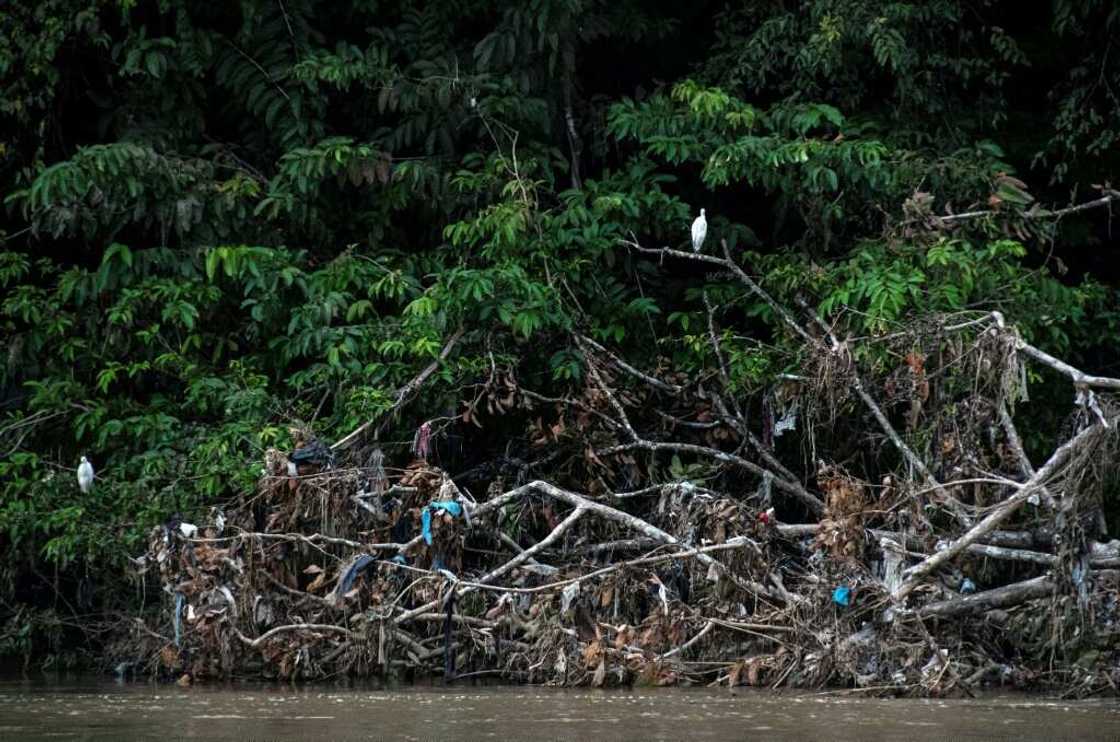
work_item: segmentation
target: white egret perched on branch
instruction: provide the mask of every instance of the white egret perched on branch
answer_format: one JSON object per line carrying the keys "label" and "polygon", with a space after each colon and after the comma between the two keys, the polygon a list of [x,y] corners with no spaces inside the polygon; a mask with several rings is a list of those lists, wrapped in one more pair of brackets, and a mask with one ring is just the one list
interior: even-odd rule
{"label": "white egret perched on branch", "polygon": [[699,252],[705,239],[707,230],[707,224],[705,216],[705,209],[700,209],[700,216],[695,219],[691,227],[691,231],[692,245],[694,252]]}
{"label": "white egret perched on branch", "polygon": [[82,456],[77,471],[77,476],[79,487],[82,492],[87,494],[92,490],[94,481],[94,471],[92,465],[85,456]]}

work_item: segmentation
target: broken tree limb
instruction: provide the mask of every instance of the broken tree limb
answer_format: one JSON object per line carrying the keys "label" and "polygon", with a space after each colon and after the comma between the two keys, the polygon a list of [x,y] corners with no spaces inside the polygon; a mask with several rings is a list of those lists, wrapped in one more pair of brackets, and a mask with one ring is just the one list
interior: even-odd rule
{"label": "broken tree limb", "polygon": [[966,550],[968,554],[995,559],[1051,566],[1056,563],[1058,558],[1051,554],[1028,550],[1003,547],[980,543],[973,543],[968,546]]}
{"label": "broken tree limb", "polygon": [[477,581],[483,584],[489,583],[527,561],[553,544],[588,511],[584,508],[578,506],[543,539],[531,547],[523,551],[502,565],[487,573]]}
{"label": "broken tree limb", "polygon": [[991,312],[992,316],[1001,330],[1011,333],[1015,349],[1022,352],[1033,360],[1049,367],[1070,378],[1075,385],[1120,390],[1120,379],[1088,374],[1077,368],[1024,341],[1014,331],[1005,331],[1006,324],[1001,312]]}
{"label": "broken tree limb", "polygon": [[725,421],[719,420],[704,422],[687,421],[669,414],[659,409],[654,408],[652,411],[660,418],[674,426],[697,430],[711,430],[722,426],[726,426],[730,427]]}
{"label": "broken tree limb", "polygon": [[824,504],[796,482],[790,482],[774,474],[764,467],[737,455],[711,448],[694,444],[650,441],[640,439],[629,443],[620,444],[596,451],[597,456],[612,455],[634,449],[639,449],[651,451],[672,451],[695,454],[711,458],[740,467],[760,477],[764,477],[768,474],[773,477],[773,486],[778,489],[798,499],[814,514],[819,515],[824,512]]}
{"label": "broken tree limb", "polygon": [[1044,549],[1052,547],[1054,543],[1054,535],[1051,529],[1043,528],[1038,530],[1022,531],[995,530],[985,536],[981,542],[1003,547],[1025,549]]}
{"label": "broken tree limb", "polygon": [[[532,491],[569,504],[576,509],[553,533],[562,526],[566,529],[586,512],[592,512],[604,518],[620,523],[661,543],[671,545],[682,545],[680,541],[666,532],[641,519],[540,480],[536,480],[497,497],[479,506],[473,513],[476,518],[516,500]],[[741,589],[758,597],[780,603],[784,602],[782,596],[764,585],[732,573],[722,564],[700,550],[696,550],[695,557],[724,576]],[[461,596],[491,582],[509,570],[504,565],[473,581],[474,585],[461,585],[456,588]],[[413,620],[416,616],[436,610],[440,601],[432,601],[393,618],[396,625]],[[533,555],[547,546],[547,537],[534,547],[527,550],[514,559]]]}
{"label": "broken tree limb", "polygon": [[343,627],[331,624],[301,623],[276,627],[255,638],[248,637],[234,627],[234,632],[239,639],[251,648],[256,648],[280,634],[295,631],[328,632],[344,634],[348,639],[355,639],[355,633]]}
{"label": "broken tree limb", "polygon": [[[758,297],[768,304],[782,322],[811,345],[824,348],[834,354],[843,353],[843,347],[833,334],[831,330],[803,300],[799,299],[801,305],[824,332],[831,344],[829,348],[803,328],[784,306],[778,302],[756,282],[745,273],[732,258],[727,243],[724,239],[721,243],[725,258],[719,259],[697,253],[688,253],[667,248],[656,250],[642,247],[635,241],[622,241],[628,246],[641,252],[666,254],[686,259],[718,264],[727,268]],[[959,502],[948,493],[931,474],[925,464],[902,439],[886,417],[879,406],[867,392],[857,372],[852,378],[852,388],[869,409],[892,443],[915,471],[919,473],[927,484],[934,488],[962,524],[971,526],[971,520]]]}
{"label": "broken tree limb", "polygon": [[625,492],[616,492],[609,495],[614,499],[625,499],[663,493],[667,491],[679,491],[683,494],[699,494],[709,496],[715,496],[714,491],[694,485],[689,481],[685,480],[654,485],[637,490]]}
{"label": "broken tree limb", "polygon": [[[577,335],[577,340],[587,361],[588,375],[603,393],[618,418],[618,423],[631,441],[596,453],[596,455],[608,455],[626,450],[626,447],[635,447],[651,451],[666,450],[688,451],[715,458],[741,467],[760,477],[771,476],[777,488],[794,496],[815,514],[823,513],[823,503],[811,494],[795,479],[788,479],[746,459],[733,454],[727,454],[718,450],[692,444],[662,443],[647,440],[639,435],[631,423],[625,410],[595,365],[586,348],[588,340]],[[774,460],[779,473],[793,477],[786,468]],[[753,437],[749,437],[757,449],[768,456],[761,444]],[[644,381],[652,378],[635,371]]]}
{"label": "broken tree limb", "polygon": [[[706,288],[702,295],[707,312],[709,341],[713,349],[721,379],[725,390],[730,391],[732,384],[722,347],[715,328],[715,314],[716,308],[711,304]],[[736,423],[736,428],[746,432],[745,418],[742,410],[733,396],[732,398],[732,406],[735,412],[734,419]],[[720,404],[724,406],[721,399]]]}
{"label": "broken tree limb", "polygon": [[1016,344],[1016,348],[1033,359],[1046,365],[1070,377],[1075,384],[1079,385],[1120,390],[1120,379],[1087,374],[1076,368],[1027,343],[1021,341]]}
{"label": "broken tree limb", "polygon": [[[655,553],[616,563],[573,577],[531,587],[515,587],[495,585],[479,581],[461,580],[457,584],[463,588],[491,592],[530,595],[554,591],[573,584],[581,584],[620,571],[639,566],[647,566],[695,558],[717,552],[750,548],[757,549],[757,544],[745,537],[735,537],[723,543],[671,552]],[[437,572],[411,567],[404,567],[391,562],[385,562],[388,566],[407,569],[413,572],[420,572],[437,577]],[[665,546],[650,538],[646,548]],[[419,616],[409,616],[410,620],[418,620]],[[438,617],[443,614],[430,614]]]}
{"label": "broken tree limb", "polygon": [[[675,545],[683,545],[678,539],[644,520],[562,489],[543,481],[532,482],[537,491],[575,506],[582,506],[604,518],[618,522],[642,534],[666,544]],[[707,566],[715,565],[715,569],[742,589],[757,596],[781,602],[781,598],[776,595],[774,591],[759,583],[742,578],[728,571],[722,563],[716,561],[705,553],[698,553],[697,558]]]}
{"label": "broken tree limb", "polygon": [[948,618],[984,612],[995,609],[1011,607],[1032,600],[1046,597],[1052,594],[1054,587],[1054,582],[1047,574],[1036,578],[973,594],[926,605],[917,611],[922,618]]}
{"label": "broken tree limb", "polygon": [[621,423],[600,411],[588,405],[581,400],[573,398],[549,397],[523,387],[518,390],[522,395],[529,399],[540,402],[568,405],[575,407],[588,413],[596,417],[613,429],[617,429],[621,428]]}
{"label": "broken tree limb", "polygon": [[[1103,196],[1094,200],[1060,209],[1049,209],[1033,208],[1025,212],[1017,213],[1016,216],[1026,219],[1059,219],[1068,215],[1107,206],[1120,199],[1120,192],[1110,189],[1102,189]],[[979,210],[945,215],[933,215],[933,219],[945,224],[1000,215],[1007,213],[993,210]]]}
{"label": "broken tree limb", "polygon": [[713,621],[709,620],[704,627],[698,633],[685,643],[680,645],[669,651],[659,655],[659,659],[665,659],[678,654],[683,654],[689,649],[703,639],[717,624]]}
{"label": "broken tree limb", "polygon": [[[709,394],[728,426],[735,430],[746,439],[771,470],[767,472],[765,468],[738,457],[738,459],[751,465],[742,467],[761,477],[771,476],[781,489],[799,499],[815,514],[823,513],[823,503],[803,487],[795,475],[771,454],[746,425],[741,412],[731,414],[720,396],[716,394]],[[576,339],[588,362],[588,373],[605,395],[618,418],[611,427],[623,429],[628,439],[643,446],[651,443],[640,436],[633,427],[624,409],[593,363],[587,351],[588,345],[614,358],[604,347],[578,334]],[[666,384],[627,365],[620,367],[646,383],[661,389],[669,388]],[[721,351],[712,329],[711,341],[715,344],[716,355],[722,359]],[[723,368],[722,375],[725,385],[731,384],[727,371]],[[682,391],[682,387],[672,386],[674,393]],[[664,417],[665,413],[658,412]]]}
{"label": "broken tree limb", "polygon": [[580,346],[589,346],[609,359],[614,366],[658,389],[674,394],[678,394],[683,391],[683,387],[665,382],[641,371],[625,361],[594,340],[577,332],[574,336]]}
{"label": "broken tree limb", "polygon": [[[783,479],[787,482],[800,486],[798,477],[780,462],[746,425],[745,422],[737,421],[732,427],[744,437],[759,456],[771,469],[779,475],[776,479]],[[726,410],[720,397],[712,395],[720,412],[726,417],[730,417]],[[819,498],[806,491],[814,500]]]}
{"label": "broken tree limb", "polygon": [[607,399],[618,418],[627,436],[634,441],[642,440],[632,426],[629,417],[609,386],[602,377],[595,365],[594,359],[585,353],[585,357],[589,377],[594,380]]}
{"label": "broken tree limb", "polygon": [[740,267],[730,256],[730,250],[725,240],[720,240],[725,257],[721,258],[700,253],[690,253],[665,247],[657,249],[643,247],[634,240],[621,240],[622,244],[643,253],[666,255],[693,261],[703,262],[720,266],[728,270],[755,294],[769,305],[776,315],[788,328],[808,342],[814,343],[815,339],[800,325],[793,318],[785,308],[772,297]]}
{"label": "broken tree limb", "polygon": [[[811,345],[817,347],[823,347],[835,355],[843,352],[843,347],[833,334],[831,330],[809,306],[804,300],[798,299],[801,305],[824,332],[831,344],[831,348],[826,347],[803,328],[785,308],[739,267],[732,258],[727,243],[725,239],[721,243],[725,258],[720,259],[696,253],[688,253],[667,248],[656,250],[642,247],[634,241],[623,241],[629,246],[642,252],[667,254],[687,259],[720,264],[728,269],[758,297],[768,304],[782,322]],[[924,463],[901,438],[872,397],[867,392],[858,374],[853,374],[851,385],[853,389],[869,409],[894,446],[927,484],[936,489],[943,499],[951,508],[959,521],[970,526],[971,521],[958,502],[937,482]]]}
{"label": "broken tree limb", "polygon": [[[465,328],[461,325],[449,338],[436,358],[415,377],[396,391],[393,404],[379,416],[379,419],[386,418],[402,407],[423,385],[439,368],[442,363],[448,358],[455,347],[465,333]],[[332,450],[343,450],[350,446],[378,420],[374,419],[366,422],[331,446]]]}
{"label": "broken tree limb", "polygon": [[[964,552],[971,555],[1007,561],[1014,561],[1049,566],[1056,564],[1058,559],[1055,555],[1036,550],[1050,547],[1053,542],[1044,535],[1036,536],[1028,532],[994,531],[984,536],[982,542],[970,544]],[[1089,564],[1095,569],[1114,567],[1120,558],[1120,540],[1107,543],[1093,542]],[[791,524],[777,523],[773,526],[779,534],[788,539],[797,539],[815,536],[821,529],[820,524]],[[914,550],[923,550],[923,543],[919,538],[881,529],[867,529],[869,533],[877,539],[889,539],[900,542],[914,555]],[[925,556],[924,552],[918,551],[916,555]]]}
{"label": "broken tree limb", "polygon": [[[1004,430],[1009,445],[1018,460],[1022,474],[1028,478],[1034,475],[1035,471],[1024,449],[1016,427],[1006,404],[1001,402],[998,412],[1001,425]],[[1054,497],[1044,485],[1039,490],[1040,500],[1051,510],[1055,509],[1056,503]]]}
{"label": "broken tree limb", "polygon": [[953,541],[944,549],[905,571],[903,582],[892,596],[897,600],[903,599],[920,583],[923,578],[952,560],[971,545],[977,542],[1009,517],[1045,482],[1055,475],[1075,449],[1104,429],[1097,423],[1087,427],[1056,450],[1045,464],[1027,482],[1020,486],[1019,491],[1002,503],[961,537]]}

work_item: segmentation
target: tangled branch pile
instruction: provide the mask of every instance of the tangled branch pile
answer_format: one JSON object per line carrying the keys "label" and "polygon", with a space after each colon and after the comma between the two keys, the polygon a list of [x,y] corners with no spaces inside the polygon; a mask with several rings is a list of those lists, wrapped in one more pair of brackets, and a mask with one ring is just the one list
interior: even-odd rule
{"label": "tangled branch pile", "polygon": [[[801,347],[801,372],[753,399],[739,390],[724,361],[718,307],[709,301],[705,336],[717,372],[707,375],[636,368],[591,338],[575,335],[586,369],[581,394],[564,398],[539,395],[496,366],[454,425],[505,415],[524,416],[530,431],[524,459],[508,456],[455,477],[428,461],[440,422],[422,425],[410,452],[394,460],[363,426],[309,465],[270,450],[257,490],[230,504],[217,523],[195,532],[174,521],[154,531],[140,572],[159,575],[162,591],[159,628],[137,624],[121,655],[143,645],[147,670],[199,679],[251,673],[280,678],[320,678],[340,674],[459,678],[492,675],[526,682],[582,685],[695,683],[781,687],[838,685],[919,694],[968,693],[984,684],[1060,688],[1079,695],[1117,688],[1120,541],[1105,542],[1099,495],[1114,470],[1119,379],[1089,376],[1023,341],[999,313],[934,318],[892,335],[840,340],[806,304],[781,306],[724,252],[724,258],[630,245],[635,251],[710,264],[764,300]],[[1032,464],[1016,429],[1015,408],[1027,401],[1027,375],[1046,371],[1069,377],[1077,400],[1043,464]],[[869,369],[860,359],[875,344],[899,362],[885,373]],[[435,365],[398,393],[395,410],[417,392]]]}

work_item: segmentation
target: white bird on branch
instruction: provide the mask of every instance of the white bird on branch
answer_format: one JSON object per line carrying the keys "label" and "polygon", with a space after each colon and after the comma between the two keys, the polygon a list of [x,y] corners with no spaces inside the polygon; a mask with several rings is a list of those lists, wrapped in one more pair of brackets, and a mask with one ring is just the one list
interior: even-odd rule
{"label": "white bird on branch", "polygon": [[705,216],[705,209],[700,209],[700,216],[695,219],[691,227],[691,231],[692,245],[694,252],[699,252],[705,239],[707,230],[707,224]]}
{"label": "white bird on branch", "polygon": [[82,493],[88,494],[92,490],[94,482],[94,470],[91,464],[85,456],[82,456],[77,471],[77,477],[79,486]]}

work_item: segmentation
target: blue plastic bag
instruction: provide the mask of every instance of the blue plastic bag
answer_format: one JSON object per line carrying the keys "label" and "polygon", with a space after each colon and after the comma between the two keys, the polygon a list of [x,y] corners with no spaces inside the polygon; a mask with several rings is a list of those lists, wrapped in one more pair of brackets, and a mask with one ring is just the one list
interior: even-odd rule
{"label": "blue plastic bag", "polygon": [[340,579],[335,591],[336,594],[340,597],[345,595],[353,585],[359,573],[376,561],[374,557],[367,554],[364,554],[357,557],[350,565]]}
{"label": "blue plastic bag", "polygon": [[454,517],[459,517],[462,513],[462,506],[457,501],[434,501],[427,506],[422,512],[421,516],[422,524],[422,535],[424,540],[428,545],[432,545],[431,526],[431,516],[433,512],[444,511],[449,513]]}
{"label": "blue plastic bag", "polygon": [[832,596],[833,601],[838,605],[845,607],[849,606],[851,602],[851,588],[847,586],[839,586],[834,589]]}

